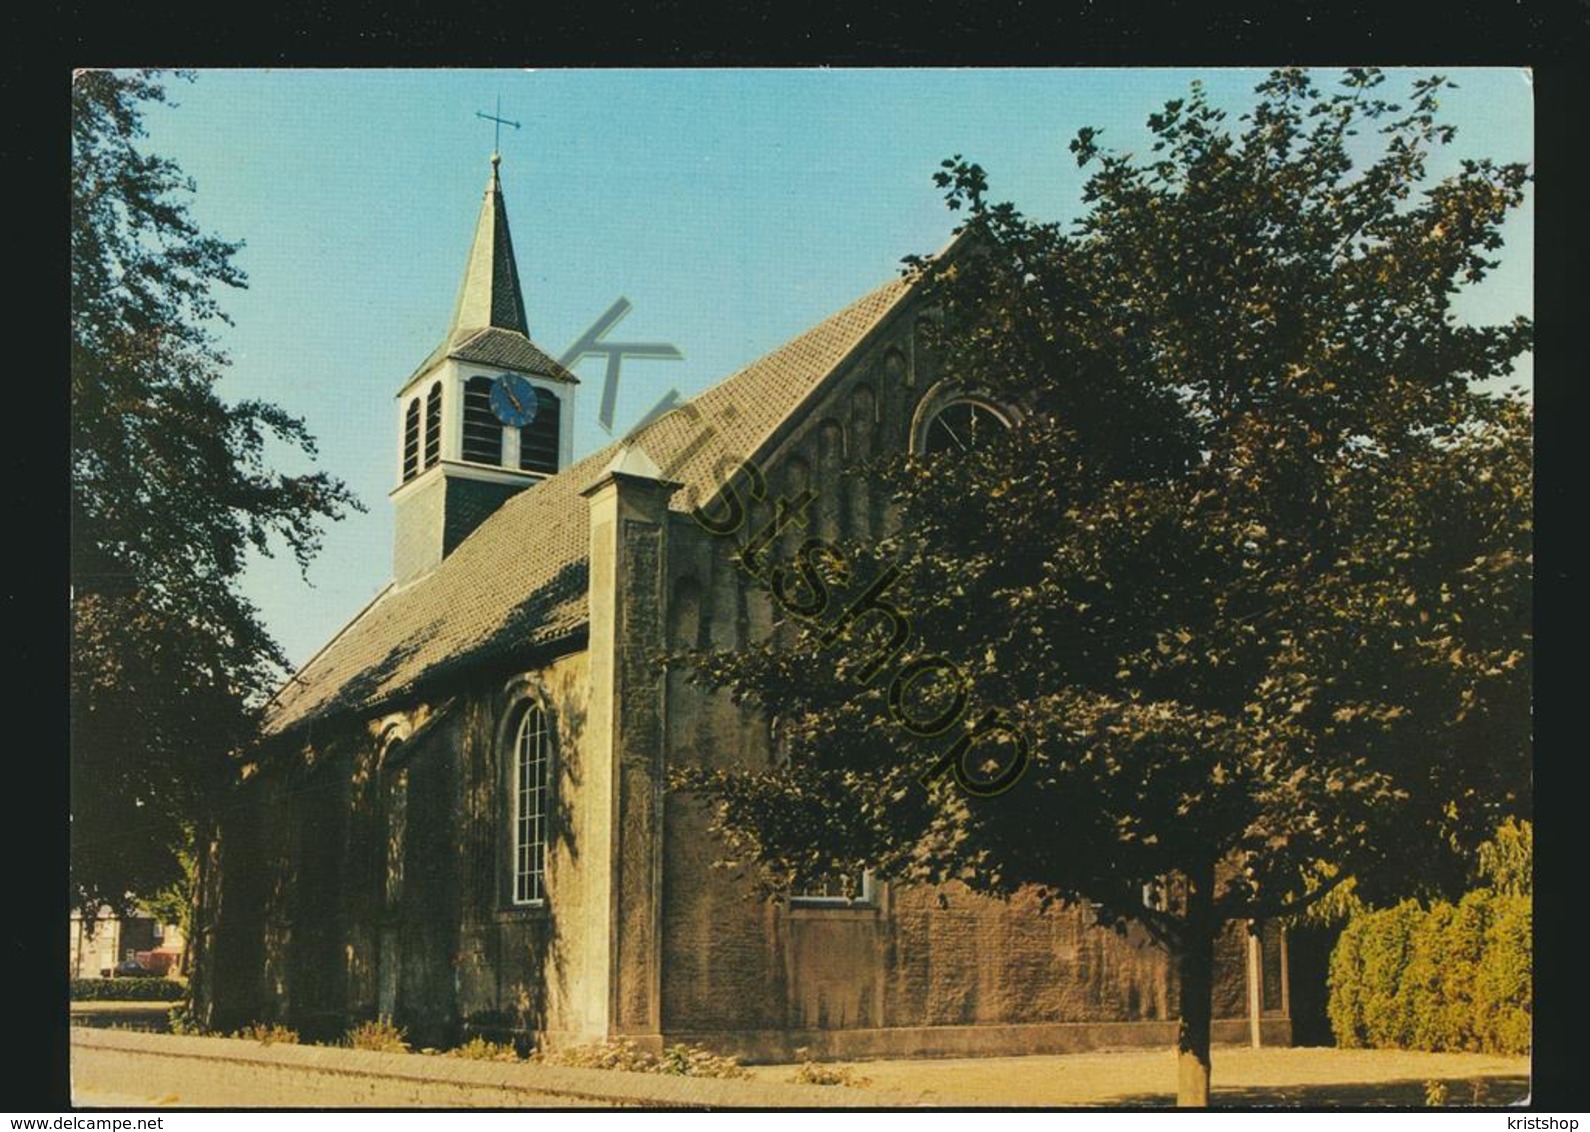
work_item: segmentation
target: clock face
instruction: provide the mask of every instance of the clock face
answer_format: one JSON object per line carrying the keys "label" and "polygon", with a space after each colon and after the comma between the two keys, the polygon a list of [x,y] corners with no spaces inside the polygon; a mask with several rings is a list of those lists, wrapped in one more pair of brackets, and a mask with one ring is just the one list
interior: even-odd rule
{"label": "clock face", "polygon": [[502,374],[495,380],[490,393],[490,405],[497,418],[509,427],[522,427],[532,422],[536,417],[538,408],[538,392],[525,378],[511,374]]}

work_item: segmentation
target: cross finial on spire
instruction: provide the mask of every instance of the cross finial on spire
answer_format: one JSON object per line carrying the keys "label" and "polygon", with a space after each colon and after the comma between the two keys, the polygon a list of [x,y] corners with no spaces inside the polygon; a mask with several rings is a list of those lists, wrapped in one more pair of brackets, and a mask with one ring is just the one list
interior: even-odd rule
{"label": "cross finial on spire", "polygon": [[500,131],[502,125],[508,125],[516,129],[521,128],[521,123],[501,118],[501,99],[499,93],[496,103],[496,114],[490,114],[480,111],[476,111],[476,117],[495,122],[494,137],[494,148],[491,159],[494,167],[500,163]]}

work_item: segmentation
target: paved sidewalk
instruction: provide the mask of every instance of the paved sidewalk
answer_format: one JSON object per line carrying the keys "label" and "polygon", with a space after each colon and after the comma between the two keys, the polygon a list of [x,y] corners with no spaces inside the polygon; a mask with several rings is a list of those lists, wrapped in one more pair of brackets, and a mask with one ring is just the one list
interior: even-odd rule
{"label": "paved sidewalk", "polygon": [[[1212,1100],[1215,1105],[1270,1106],[1424,1106],[1426,1081],[1445,1081],[1451,1106],[1475,1104],[1477,1083],[1479,1104],[1489,1107],[1515,1103],[1528,1096],[1529,1058],[1518,1057],[1325,1048],[1278,1048],[1216,1047],[1212,1054]],[[1174,1105],[1176,1077],[1175,1055],[1170,1050],[1098,1052],[1050,1056],[867,1061],[848,1063],[853,1073],[870,1078],[874,1089],[922,1093],[931,1103],[948,1105],[952,1096],[979,1106],[1089,1107],[1093,1106],[1166,1107]],[[758,1080],[788,1081],[796,1066],[752,1066]]]}
{"label": "paved sidewalk", "polygon": [[71,1033],[71,1073],[74,1103],[79,1106],[414,1108],[824,1108],[923,1107],[930,1103],[917,1092],[798,1085],[775,1081],[689,1077],[362,1051],[334,1047],[263,1043],[244,1039],[188,1037],[74,1027]]}
{"label": "paved sidewalk", "polygon": [[[1174,1103],[1175,1061],[1170,1050],[1105,1052],[1025,1057],[895,1060],[850,1063],[850,1072],[871,1082],[860,1088],[792,1084],[795,1065],[751,1066],[752,1080],[719,1080],[357,1051],[318,1046],[270,1045],[236,1039],[194,1038],[110,1030],[72,1030],[72,1075],[75,1104],[86,1107],[531,1107],[763,1108],[950,1107],[1168,1107]],[[1528,1058],[1361,1050],[1222,1047],[1213,1053],[1213,1104],[1237,1106],[1425,1106],[1429,1082],[1444,1082],[1449,1105],[1496,1107],[1520,1102],[1528,1096]]]}

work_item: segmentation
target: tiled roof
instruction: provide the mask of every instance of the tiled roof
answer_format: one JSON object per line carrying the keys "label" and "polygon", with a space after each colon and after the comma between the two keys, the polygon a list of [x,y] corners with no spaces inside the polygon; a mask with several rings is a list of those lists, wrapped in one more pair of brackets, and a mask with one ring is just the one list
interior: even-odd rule
{"label": "tiled roof", "polygon": [[578,378],[535,345],[531,340],[516,332],[493,327],[461,330],[447,339],[413,372],[400,391],[399,396],[443,359],[449,357],[493,367],[516,370],[523,373],[543,375],[559,381],[578,384]]}
{"label": "tiled roof", "polygon": [[[401,588],[388,588],[277,692],[267,711],[266,731],[277,734],[332,713],[366,710],[416,691],[422,684],[464,667],[565,638],[585,625],[589,503],[579,494],[616,455],[616,442],[508,500],[429,574]],[[903,297],[908,284],[898,279],[886,284],[687,403],[647,425],[631,438],[672,479],[694,488],[697,500],[709,499],[720,458],[753,458],[773,432]],[[675,468],[675,456],[697,440],[710,423],[711,438]],[[689,507],[690,491],[679,491],[672,500],[674,509]]]}

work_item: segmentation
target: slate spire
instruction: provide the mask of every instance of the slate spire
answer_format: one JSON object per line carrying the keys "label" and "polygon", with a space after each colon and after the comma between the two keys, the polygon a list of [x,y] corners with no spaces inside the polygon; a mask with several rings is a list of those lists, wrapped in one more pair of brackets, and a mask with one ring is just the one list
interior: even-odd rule
{"label": "slate spire", "polygon": [[512,331],[529,337],[526,314],[499,176],[500,155],[494,152],[491,156],[492,172],[486,188],[469,257],[448,334],[447,342],[456,343],[464,335],[489,327]]}

